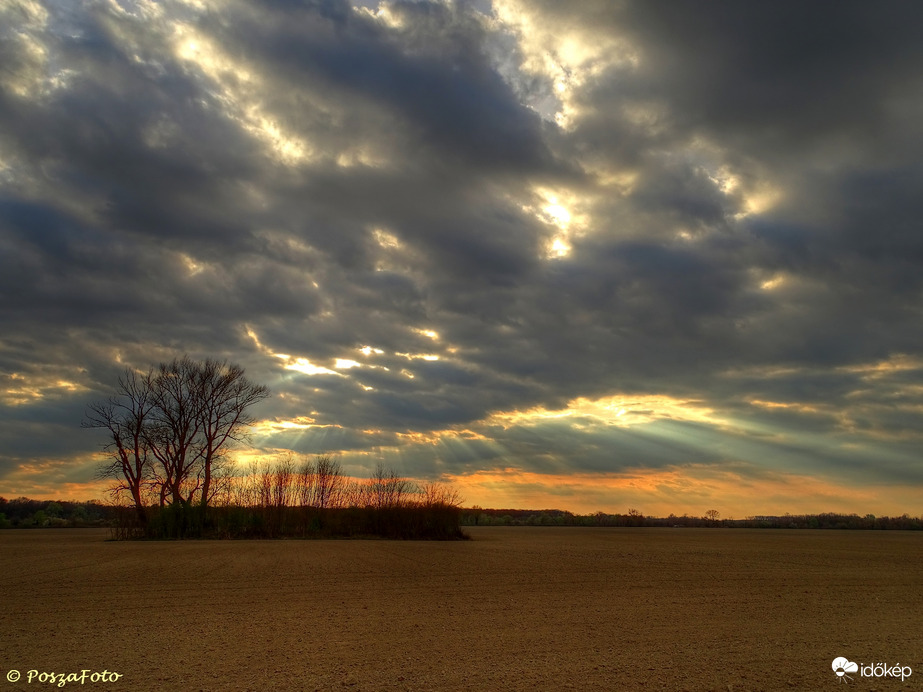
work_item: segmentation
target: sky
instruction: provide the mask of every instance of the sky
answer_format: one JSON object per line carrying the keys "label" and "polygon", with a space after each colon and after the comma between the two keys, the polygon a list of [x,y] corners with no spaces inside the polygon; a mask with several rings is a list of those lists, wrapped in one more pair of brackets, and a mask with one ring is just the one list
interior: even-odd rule
{"label": "sky", "polygon": [[113,393],[119,373],[185,355],[236,362],[274,395],[251,410],[258,420],[239,465],[285,453],[334,455],[348,474],[363,478],[381,461],[408,478],[451,482],[469,505],[699,516],[714,508],[724,517],[829,511],[919,516],[923,508],[923,5],[911,2],[575,0],[344,1],[218,0],[4,0],[0,5],[0,496],[71,499],[104,498],[96,479],[103,433],[81,428],[87,405]]}

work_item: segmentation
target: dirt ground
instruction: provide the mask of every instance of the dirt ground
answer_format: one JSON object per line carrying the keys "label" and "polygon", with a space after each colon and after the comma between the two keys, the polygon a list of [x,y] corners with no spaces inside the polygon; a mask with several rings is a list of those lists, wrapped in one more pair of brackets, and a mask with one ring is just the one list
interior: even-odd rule
{"label": "dirt ground", "polygon": [[[57,682],[27,681],[28,671],[63,673],[119,673],[117,682],[70,682],[65,688],[131,690],[823,690],[850,681],[855,689],[887,691],[923,687],[923,533],[776,530],[474,527],[467,542],[294,541],[109,542],[101,530],[0,530],[0,691],[51,689]],[[841,655],[859,664],[907,665],[915,672],[906,680],[849,673],[853,680],[836,678],[830,662]]]}

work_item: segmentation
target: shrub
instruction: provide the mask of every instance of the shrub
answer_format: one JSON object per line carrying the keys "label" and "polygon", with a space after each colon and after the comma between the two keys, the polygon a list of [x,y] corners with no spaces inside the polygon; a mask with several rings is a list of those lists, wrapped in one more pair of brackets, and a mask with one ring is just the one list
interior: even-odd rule
{"label": "shrub", "polygon": [[342,475],[339,463],[326,456],[298,465],[290,453],[273,464],[265,463],[251,466],[247,475],[231,479],[226,491],[227,503],[219,506],[188,505],[183,503],[143,508],[143,514],[123,506],[118,513],[113,537],[118,539],[245,538],[376,537],[407,540],[455,540],[467,538],[461,529],[461,499],[452,488],[434,482],[418,486],[379,465],[372,476],[364,482],[349,481]]}

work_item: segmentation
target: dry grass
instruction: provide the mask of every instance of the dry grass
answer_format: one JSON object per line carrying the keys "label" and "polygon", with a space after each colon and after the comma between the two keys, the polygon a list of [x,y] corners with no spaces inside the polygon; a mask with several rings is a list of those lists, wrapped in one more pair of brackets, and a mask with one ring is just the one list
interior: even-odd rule
{"label": "dry grass", "polygon": [[0,531],[0,651],[4,656],[0,688],[34,690],[49,686],[7,684],[8,669],[64,672],[106,669],[124,674],[118,685],[85,686],[132,690],[337,690],[664,689],[717,690],[830,689],[838,682],[829,665],[834,657],[912,666],[917,673],[906,682],[856,679],[866,689],[895,690],[916,687],[923,674],[923,533],[892,532],[472,527],[473,541],[452,543],[368,541],[256,541],[106,542],[105,530]]}

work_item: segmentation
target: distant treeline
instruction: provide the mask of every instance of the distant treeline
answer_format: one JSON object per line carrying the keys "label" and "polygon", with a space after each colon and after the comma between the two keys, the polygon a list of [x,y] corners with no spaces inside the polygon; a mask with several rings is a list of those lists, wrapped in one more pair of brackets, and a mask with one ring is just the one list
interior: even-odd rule
{"label": "distant treeline", "polygon": [[704,517],[670,515],[664,518],[645,516],[636,510],[629,510],[627,514],[609,514],[601,512],[583,515],[563,510],[485,509],[478,507],[462,510],[461,522],[463,526],[579,526],[640,527],[714,527],[737,528],[832,529],[902,530],[923,530],[923,519],[905,514],[897,517],[849,514],[827,513],[805,515],[753,516],[742,519],[720,519],[717,511],[709,511]]}
{"label": "distant treeline", "polygon": [[[286,469],[264,465],[261,470],[237,481],[238,491],[225,496],[226,502],[208,509],[209,517],[186,518],[188,532],[198,527],[197,536],[240,538],[375,536],[398,538],[462,538],[461,526],[564,526],[673,527],[898,530],[923,530],[923,518],[902,515],[897,517],[831,513],[748,517],[744,519],[720,519],[715,511],[704,517],[670,515],[664,518],[645,516],[634,509],[625,514],[596,513],[583,515],[556,509],[545,510],[460,508],[457,495],[446,486],[432,485],[420,488],[392,474],[379,472],[369,481],[351,481],[341,476],[324,500],[305,495],[303,505],[295,491],[303,487]],[[178,523],[185,519],[170,507],[146,506],[147,527],[142,527],[135,508],[95,501],[37,500],[21,497],[9,500],[0,496],[0,528],[111,528],[116,537],[174,538],[182,531]]]}
{"label": "distant treeline", "polygon": [[117,508],[94,500],[82,502],[60,500],[54,501],[37,500],[21,497],[9,500],[0,496],[0,528],[71,528],[104,527],[113,525],[117,515]]}

